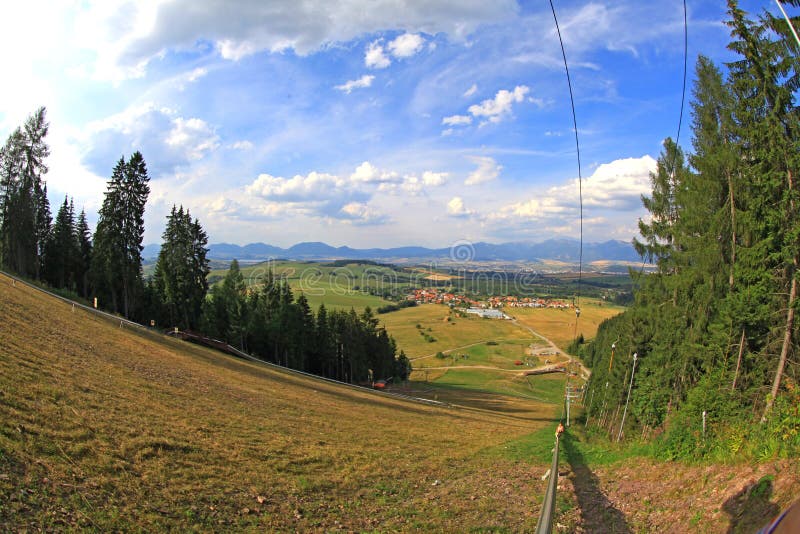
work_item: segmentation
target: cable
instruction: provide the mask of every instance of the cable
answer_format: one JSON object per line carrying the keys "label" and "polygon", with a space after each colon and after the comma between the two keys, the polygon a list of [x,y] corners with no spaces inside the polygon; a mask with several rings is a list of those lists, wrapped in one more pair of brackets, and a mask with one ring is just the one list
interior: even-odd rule
{"label": "cable", "polygon": [[579,138],[578,133],[574,99],[570,76],[563,42],[553,2],[553,0],[549,0],[560,44],[566,75],[569,91],[575,138],[578,169],[579,199],[580,213],[580,235],[579,258],[579,272],[578,283],[575,307],[576,311],[576,317],[574,339],[577,340],[578,319],[581,311],[579,307],[581,294],[582,274],[583,238],[583,211],[582,188],[582,177]]}
{"label": "cable", "polygon": [[[678,153],[680,136],[685,105],[686,88],[688,68],[688,26],[686,0],[683,0],[684,28],[684,58],[683,71],[682,96],[679,115],[679,119],[675,145],[676,149],[671,162],[670,172],[674,181],[676,160]],[[645,256],[643,256],[639,275],[643,274],[644,266],[646,262]]]}
{"label": "cable", "polygon": [[775,0],[775,2],[778,6],[786,21],[788,25],[790,30],[794,37],[799,47],[800,45],[800,39],[790,19],[779,0]]}

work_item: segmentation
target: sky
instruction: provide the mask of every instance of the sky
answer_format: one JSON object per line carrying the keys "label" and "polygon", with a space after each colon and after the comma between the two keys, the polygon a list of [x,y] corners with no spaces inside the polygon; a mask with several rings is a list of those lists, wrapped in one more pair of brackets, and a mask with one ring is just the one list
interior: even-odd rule
{"label": "sky", "polygon": [[[358,248],[415,245],[439,247],[462,241],[516,242],[580,236],[579,179],[583,202],[583,233],[585,241],[629,240],[637,234],[637,220],[646,216],[639,197],[650,192],[650,179],[664,139],[678,134],[683,82],[684,46],[683,3],[676,0],[554,1],[574,94],[580,161],[579,169],[567,79],[550,4],[544,1],[486,0],[248,0],[93,0],[35,1],[4,2],[0,8],[0,60],[5,72],[0,88],[0,136],[4,139],[36,109],[45,105],[50,124],[47,186],[54,212],[68,194],[94,224],[114,163],[141,150],[149,169],[151,193],[147,205],[145,243],[159,243],[170,207],[182,204],[206,228],[210,242],[292,244],[309,240]],[[691,83],[698,53],[720,64],[731,60],[723,1],[687,0],[689,77],[679,141],[691,148]],[[742,1],[741,6],[752,14],[778,11],[774,2]]]}

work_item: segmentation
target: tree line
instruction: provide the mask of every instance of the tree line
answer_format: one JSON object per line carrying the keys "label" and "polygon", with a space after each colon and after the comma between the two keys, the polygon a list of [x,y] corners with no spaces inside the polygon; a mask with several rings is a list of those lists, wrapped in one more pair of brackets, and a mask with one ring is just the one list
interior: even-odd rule
{"label": "tree line", "polygon": [[[655,263],[658,272],[650,275],[632,271],[637,280],[634,302],[626,312],[602,324],[594,341],[579,349],[593,373],[585,396],[589,426],[617,438],[629,387],[632,391],[623,436],[657,437],[658,450],[670,456],[750,454],[759,457],[800,453],[800,388],[798,384],[797,290],[800,255],[800,194],[797,181],[800,168],[800,116],[796,101],[800,80],[797,46],[784,20],[765,13],[753,21],[733,0],[728,2],[729,49],[738,56],[722,70],[706,57],[698,57],[692,104],[692,152],[686,155],[670,138],[665,141],[652,182],[652,194],[641,199],[651,218],[639,223],[641,238],[633,241],[643,260]],[[634,372],[632,354],[638,355]]]}
{"label": "tree line", "polygon": [[65,198],[53,222],[44,177],[48,170],[45,160],[50,153],[45,139],[48,131],[45,108],[40,108],[10,135],[0,151],[0,265],[7,270],[92,301],[96,299],[100,307],[144,324],[189,330],[227,342],[270,362],[354,384],[383,379],[406,380],[412,368],[409,361],[368,308],[362,313],[327,310],[322,304],[315,315],[302,294],[296,299],[287,281],[271,273],[247,285],[235,259],[223,281],[209,288],[208,238],[199,221],[181,206],[174,206],[167,218],[163,240],[153,276],[146,280],[143,274],[144,213],[150,189],[146,163],[140,151],[134,152],[127,160],[122,156],[111,172],[93,236],[83,210],[76,216],[73,199]]}

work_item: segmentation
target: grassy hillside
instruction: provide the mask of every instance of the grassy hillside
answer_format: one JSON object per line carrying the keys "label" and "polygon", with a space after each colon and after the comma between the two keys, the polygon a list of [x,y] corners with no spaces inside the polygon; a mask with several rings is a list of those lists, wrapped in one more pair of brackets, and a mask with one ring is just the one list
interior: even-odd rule
{"label": "grassy hillside", "polygon": [[[99,530],[336,530],[532,530],[545,484],[538,478],[546,467],[554,407],[529,401],[501,411],[487,411],[501,396],[477,399],[475,409],[434,407],[391,399],[297,376],[227,357],[200,347],[136,332],[51,299],[0,275],[0,530],[92,528]],[[505,445],[537,431],[542,437],[539,453],[525,456],[535,469],[509,455]]]}

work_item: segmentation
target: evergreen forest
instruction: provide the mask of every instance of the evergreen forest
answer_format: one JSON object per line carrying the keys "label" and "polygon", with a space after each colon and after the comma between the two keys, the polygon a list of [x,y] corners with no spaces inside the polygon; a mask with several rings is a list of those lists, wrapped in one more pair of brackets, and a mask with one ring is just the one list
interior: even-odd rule
{"label": "evergreen forest", "polygon": [[633,243],[645,261],[658,266],[655,275],[632,271],[636,281],[635,301],[624,313],[604,323],[593,341],[577,348],[593,372],[585,394],[587,427],[614,440],[651,439],[664,456],[726,458],[743,455],[760,459],[800,453],[800,390],[798,383],[797,285],[800,254],[800,198],[797,181],[800,168],[800,115],[796,101],[800,84],[798,58],[800,51],[784,19],[765,14],[753,21],[733,1],[729,1],[730,48],[736,59],[721,68],[704,57],[697,58],[692,107],[692,150],[686,154],[671,138],[665,141],[652,182],[652,194],[641,199],[650,216],[639,223],[641,237]]}

